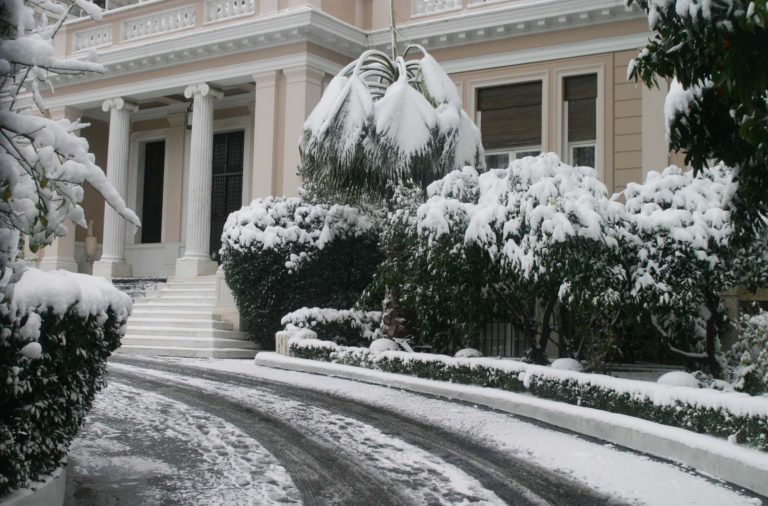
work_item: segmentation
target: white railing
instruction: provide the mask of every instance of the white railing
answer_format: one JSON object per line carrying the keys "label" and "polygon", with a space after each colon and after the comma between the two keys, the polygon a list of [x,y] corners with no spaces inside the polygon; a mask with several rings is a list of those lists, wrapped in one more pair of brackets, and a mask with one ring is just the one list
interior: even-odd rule
{"label": "white railing", "polygon": [[209,23],[251,14],[255,12],[254,0],[208,0],[205,4],[205,23]]}
{"label": "white railing", "polygon": [[195,7],[192,5],[135,18],[124,21],[122,25],[122,40],[127,41],[140,38],[187,29],[195,26]]}
{"label": "white railing", "polygon": [[411,0],[411,13],[413,16],[428,15],[462,8],[463,0]]}
{"label": "white railing", "polygon": [[107,46],[112,44],[112,25],[103,25],[95,28],[79,31],[74,33],[72,42],[73,46],[72,51],[78,51]]}

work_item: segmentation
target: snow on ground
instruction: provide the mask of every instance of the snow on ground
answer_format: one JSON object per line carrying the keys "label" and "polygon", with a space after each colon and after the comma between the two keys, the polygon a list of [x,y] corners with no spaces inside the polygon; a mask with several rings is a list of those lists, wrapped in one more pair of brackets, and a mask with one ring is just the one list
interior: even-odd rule
{"label": "snow on ground", "polygon": [[119,488],[122,494],[132,494],[136,504],[178,504],[208,506],[227,506],[259,504],[298,504],[300,495],[287,472],[269,452],[234,426],[221,419],[160,395],[136,389],[116,381],[111,381],[109,386],[98,395],[85,427],[70,447],[70,461],[74,466],[74,478],[85,497],[73,497],[73,504],[112,504],[110,491]]}
{"label": "snow on ground", "polygon": [[[109,367],[113,370],[139,373],[144,377],[162,378],[166,382],[177,382],[243,403],[283,420],[291,421],[295,428],[347,454],[350,460],[370,468],[372,472],[388,481],[403,485],[403,493],[411,497],[414,504],[458,504],[499,505],[505,504],[492,491],[486,490],[482,484],[458,468],[429,453],[357,420],[336,414],[327,410],[281,397],[260,389],[228,385],[224,388],[216,382],[121,364],[111,363]],[[534,503],[547,504],[532,492],[528,492],[529,497]]]}
{"label": "snow on ground", "polygon": [[261,379],[276,381],[325,392],[349,399],[398,412],[448,430],[456,431],[515,455],[529,458],[532,462],[561,473],[604,493],[630,503],[665,506],[682,505],[760,505],[759,500],[745,496],[721,482],[703,477],[693,471],[671,463],[663,462],[617,448],[610,444],[595,442],[527,422],[510,415],[379,386],[323,376],[256,366],[249,361],[217,359],[161,359],[166,361],[216,370],[238,373]]}

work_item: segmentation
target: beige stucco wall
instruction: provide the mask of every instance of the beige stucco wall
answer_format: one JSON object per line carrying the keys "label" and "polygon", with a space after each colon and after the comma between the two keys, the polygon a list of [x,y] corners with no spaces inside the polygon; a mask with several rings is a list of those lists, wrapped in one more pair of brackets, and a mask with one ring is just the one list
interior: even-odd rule
{"label": "beige stucco wall", "polygon": [[[108,122],[87,118],[83,119],[91,125],[82,131],[82,135],[88,140],[90,149],[94,155],[96,164],[105,171],[107,163],[108,133]],[[102,239],[104,212],[104,200],[98,192],[90,185],[86,183],[82,206],[84,210],[87,220],[93,221],[93,228],[94,234],[100,243]],[[76,226],[76,241],[84,241],[86,234],[86,230]]]}
{"label": "beige stucco wall", "polygon": [[615,123],[614,142],[614,178],[613,185],[614,191],[622,191],[628,182],[641,182],[643,177],[642,160],[642,85],[627,81],[626,75],[629,61],[637,55],[637,51],[625,51],[614,54],[614,119]]}

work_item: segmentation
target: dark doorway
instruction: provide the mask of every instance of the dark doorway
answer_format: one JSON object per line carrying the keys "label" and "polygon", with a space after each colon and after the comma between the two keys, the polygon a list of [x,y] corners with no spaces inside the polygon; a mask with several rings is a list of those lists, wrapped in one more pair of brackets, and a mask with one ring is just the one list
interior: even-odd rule
{"label": "dark doorway", "polygon": [[218,260],[218,254],[221,244],[221,234],[225,223],[230,213],[242,207],[242,193],[244,150],[244,131],[237,131],[214,135],[213,150],[211,217],[210,252],[213,258]]}
{"label": "dark doorway", "polygon": [[162,231],[163,196],[165,149],[165,140],[145,143],[144,160],[142,214],[141,243],[160,243]]}

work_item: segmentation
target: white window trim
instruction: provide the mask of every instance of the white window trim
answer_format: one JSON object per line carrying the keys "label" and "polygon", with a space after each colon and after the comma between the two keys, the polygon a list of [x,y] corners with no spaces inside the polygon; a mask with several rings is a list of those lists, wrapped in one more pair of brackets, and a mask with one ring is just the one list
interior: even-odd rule
{"label": "white window trim", "polygon": [[[605,182],[605,94],[605,67],[604,63],[599,63],[554,70],[555,88],[555,108],[556,116],[555,141],[556,151],[562,160],[571,163],[571,156],[570,147],[567,141],[567,111],[564,106],[564,95],[563,80],[567,77],[589,74],[597,74],[596,122],[595,157],[595,168],[601,181]],[[592,145],[588,141],[585,145]],[[574,145],[579,143],[570,143]]]}
{"label": "white window trim", "polygon": [[477,109],[477,93],[479,89],[498,86],[517,84],[535,81],[541,81],[542,85],[542,103],[541,112],[542,116],[541,127],[541,151],[546,152],[550,150],[549,143],[548,129],[549,125],[549,71],[539,71],[522,73],[496,78],[471,80],[467,82],[469,93],[467,105],[467,111],[469,116],[475,119],[476,124],[480,126],[480,113]]}
{"label": "white window trim", "polygon": [[[507,149],[498,149],[486,151],[485,154],[486,157],[496,155],[507,155],[509,162],[518,159],[519,154],[524,152],[535,151],[543,152],[540,145],[529,145],[525,146]],[[492,167],[495,168],[500,168],[498,167]]]}

